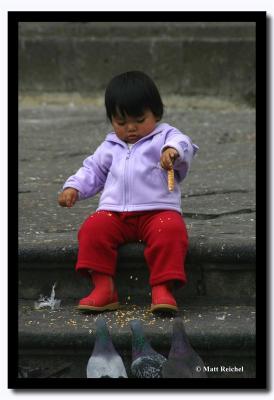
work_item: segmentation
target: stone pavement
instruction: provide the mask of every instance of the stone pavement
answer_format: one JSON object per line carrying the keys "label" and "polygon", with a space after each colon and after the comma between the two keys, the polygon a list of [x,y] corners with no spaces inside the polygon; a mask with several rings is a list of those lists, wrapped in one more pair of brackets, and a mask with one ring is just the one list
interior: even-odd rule
{"label": "stone pavement", "polygon": [[[38,377],[43,377],[47,374],[54,375],[53,377],[75,377],[75,368],[78,372],[78,377],[85,378],[85,367],[94,344],[96,316],[89,314],[79,314],[78,310],[73,310],[71,304],[63,306],[60,310],[41,309],[34,314],[32,302],[23,302],[19,308],[19,317],[20,331],[19,346],[24,348],[26,344],[31,341],[32,353],[32,362],[29,371],[39,366]],[[255,376],[254,359],[255,331],[255,313],[252,308],[244,306],[217,306],[210,308],[203,306],[197,307],[183,307],[177,316],[183,318],[187,334],[191,339],[191,343],[201,356],[207,365],[215,366],[208,375],[209,378],[246,378]],[[112,339],[117,350],[122,357],[130,378],[131,350],[131,343],[130,320],[139,319],[145,327],[146,336],[155,350],[167,357],[170,349],[172,334],[172,318],[154,316],[147,307],[133,306],[123,306],[115,312],[107,312],[103,314],[110,331]],[[221,365],[244,367],[242,372],[220,372],[216,367]],[[21,365],[29,365],[29,353],[21,354]],[[55,354],[54,367],[50,358],[51,354]],[[56,367],[60,368],[59,375],[56,374]],[[41,364],[41,352],[44,356]]]}

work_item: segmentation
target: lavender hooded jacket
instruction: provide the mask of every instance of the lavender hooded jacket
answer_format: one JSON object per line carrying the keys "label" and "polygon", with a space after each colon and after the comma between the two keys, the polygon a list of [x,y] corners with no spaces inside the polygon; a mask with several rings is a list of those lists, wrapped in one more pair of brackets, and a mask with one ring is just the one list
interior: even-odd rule
{"label": "lavender hooded jacket", "polygon": [[[176,128],[166,123],[159,123],[152,132],[135,143],[129,148],[126,142],[119,139],[114,132],[108,134],[103,142],[97,149],[94,154],[85,159],[81,168],[65,182],[63,189],[71,187],[79,191],[79,200],[89,198],[102,191],[99,204],[98,210],[108,210],[121,212],[126,211],[138,211],[164,209],[175,210],[181,213],[181,193],[179,184],[185,177],[190,167],[191,161],[199,147],[192,143],[189,137],[182,133]],[[179,155],[174,164],[175,176],[175,188],[173,192],[169,192],[167,182],[167,171],[161,168],[160,159],[162,151],[168,147],[173,147],[178,151]]]}

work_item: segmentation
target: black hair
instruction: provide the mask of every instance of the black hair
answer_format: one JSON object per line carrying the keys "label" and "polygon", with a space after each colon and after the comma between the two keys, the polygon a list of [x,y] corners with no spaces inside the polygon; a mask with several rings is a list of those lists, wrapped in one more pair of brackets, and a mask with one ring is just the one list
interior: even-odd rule
{"label": "black hair", "polygon": [[152,79],[144,73],[139,71],[128,71],[112,78],[107,87],[105,93],[105,106],[108,119],[111,121],[113,116],[121,115],[124,118],[126,114],[135,117],[141,116],[145,110],[149,109],[159,121],[162,117],[164,107],[158,90]]}

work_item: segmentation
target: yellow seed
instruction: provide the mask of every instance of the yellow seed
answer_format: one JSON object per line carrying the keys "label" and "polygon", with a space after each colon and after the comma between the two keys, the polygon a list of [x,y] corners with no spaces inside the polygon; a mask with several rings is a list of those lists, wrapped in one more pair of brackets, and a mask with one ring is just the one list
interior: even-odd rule
{"label": "yellow seed", "polygon": [[170,171],[169,169],[167,173],[168,177],[168,189],[169,191],[173,191],[174,189],[174,171],[172,168]]}

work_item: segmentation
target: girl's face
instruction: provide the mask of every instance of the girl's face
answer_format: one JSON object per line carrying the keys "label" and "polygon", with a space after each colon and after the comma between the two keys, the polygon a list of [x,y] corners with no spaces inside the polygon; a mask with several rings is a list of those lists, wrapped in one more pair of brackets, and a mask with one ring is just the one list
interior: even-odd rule
{"label": "girl's face", "polygon": [[112,117],[112,125],[117,136],[122,140],[131,144],[135,143],[140,139],[146,136],[152,132],[156,126],[158,120],[150,110],[145,110],[142,116],[136,117],[131,117],[127,115],[124,117],[118,114]]}

